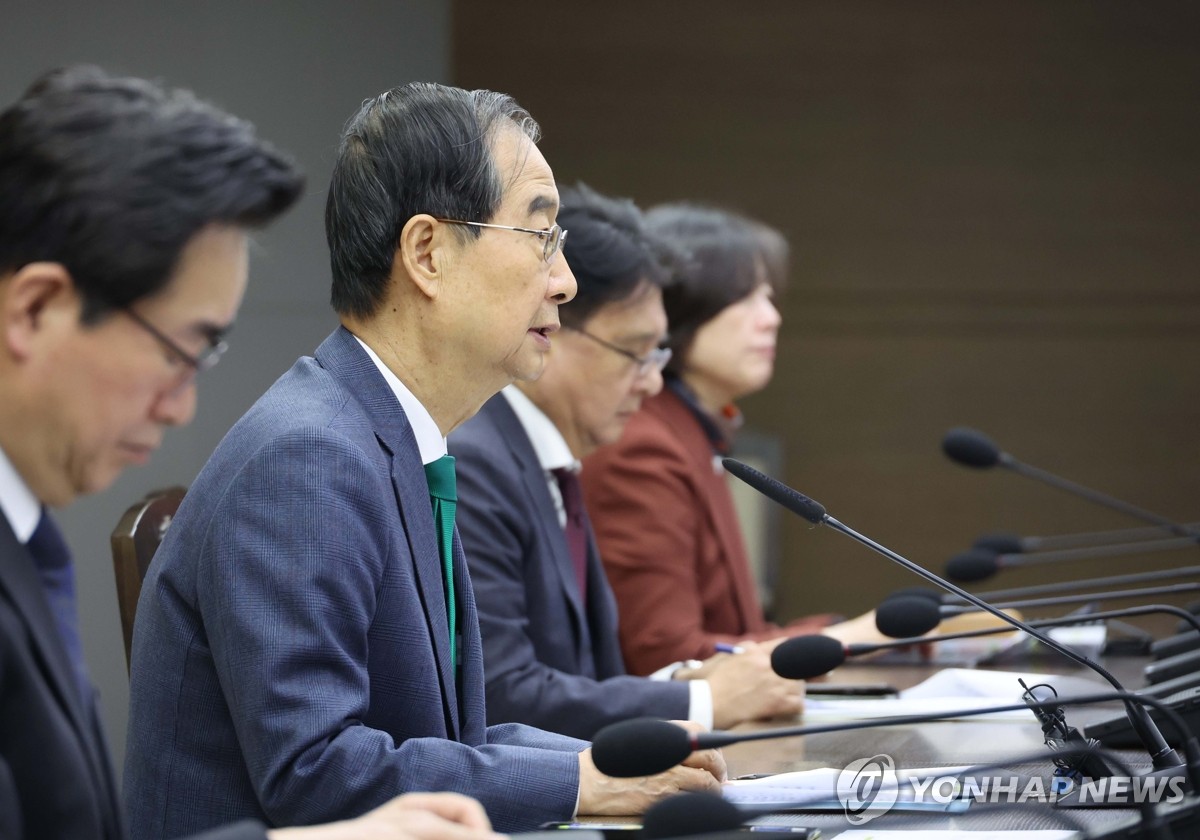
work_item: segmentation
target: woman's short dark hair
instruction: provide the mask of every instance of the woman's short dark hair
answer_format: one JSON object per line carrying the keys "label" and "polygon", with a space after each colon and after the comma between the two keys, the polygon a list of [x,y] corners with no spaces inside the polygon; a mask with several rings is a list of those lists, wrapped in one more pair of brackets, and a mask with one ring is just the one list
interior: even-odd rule
{"label": "woman's short dark hair", "polygon": [[569,232],[563,252],[579,286],[576,297],[558,310],[563,325],[580,327],[602,306],[629,298],[644,284],[662,288],[670,276],[665,262],[666,252],[659,242],[647,233],[641,212],[631,199],[605,196],[580,183],[560,190],[561,208],[557,222]]}
{"label": "woman's short dark hair", "polygon": [[203,228],[216,222],[251,228],[265,224],[287,209],[301,193],[303,180],[292,160],[256,137],[253,126],[195,98],[189,91],[166,89],[143,79],[113,77],[96,67],[72,65],[40,77],[17,102],[0,114],[0,272],[14,271],[37,260],[61,263],[70,274],[83,302],[83,322],[94,323],[110,311],[153,294],[169,283],[183,247]]}
{"label": "woman's short dark hair", "polygon": [[[409,83],[367,100],[349,121],[342,134],[327,199],[325,222],[332,267],[331,303],[338,313],[369,318],[384,300],[400,232],[409,219],[424,212],[438,218],[486,222],[498,211],[505,187],[495,165],[492,148],[497,131],[504,126],[515,126],[535,143],[539,136],[538,124],[511,96],[484,90],[469,91],[430,83]],[[456,235],[475,238],[481,233],[476,227],[456,226]]]}
{"label": "woman's short dark hair", "polygon": [[668,318],[670,337],[668,344],[674,352],[667,370],[677,374],[681,372],[687,354],[698,330],[727,307],[750,294],[762,282],[768,283],[775,292],[781,291],[786,281],[788,254],[786,239],[772,228],[729,211],[691,203],[684,202],[657,206],[646,212],[647,230],[680,252],[674,264],[672,282],[664,291],[664,305]]}

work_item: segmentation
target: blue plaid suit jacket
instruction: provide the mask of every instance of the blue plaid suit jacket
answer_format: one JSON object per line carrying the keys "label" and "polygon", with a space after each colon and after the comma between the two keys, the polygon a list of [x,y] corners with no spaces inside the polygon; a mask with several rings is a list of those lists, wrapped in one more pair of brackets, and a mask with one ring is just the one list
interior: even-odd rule
{"label": "blue plaid suit jacket", "polygon": [[453,790],[480,798],[498,830],[517,830],[571,817],[578,793],[578,752],[588,744],[519,725],[486,728],[481,647],[473,594],[457,538],[455,572],[463,632],[459,676],[451,672],[442,575],[428,491],[414,435],[393,393],[352,335],[339,327],[310,358],[301,358],[232,428],[190,489],[142,587],[135,633],[131,680],[131,714],[124,789],[133,840],[176,836],[241,817],[256,817],[274,825],[318,823],[355,816],[404,791]]}

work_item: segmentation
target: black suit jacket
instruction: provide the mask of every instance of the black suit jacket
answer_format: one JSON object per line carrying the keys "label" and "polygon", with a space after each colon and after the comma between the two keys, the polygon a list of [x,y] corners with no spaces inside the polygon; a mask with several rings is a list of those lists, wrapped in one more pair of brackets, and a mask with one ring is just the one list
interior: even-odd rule
{"label": "black suit jacket", "polygon": [[[94,694],[84,701],[29,551],[15,537],[6,517],[0,512],[0,840],[25,837],[34,840],[121,840],[126,836],[113,770]],[[263,827],[252,823],[241,823],[203,837],[208,840],[261,840],[265,835]]]}
{"label": "black suit jacket", "polygon": [[586,605],[580,597],[569,550],[543,470],[524,428],[503,395],[497,395],[449,438],[449,452],[455,456],[458,485],[457,522],[475,591],[483,642],[488,722],[516,721],[587,739],[606,724],[637,716],[686,718],[689,704],[688,684],[626,676],[619,645],[616,606],[590,532],[588,542]]}

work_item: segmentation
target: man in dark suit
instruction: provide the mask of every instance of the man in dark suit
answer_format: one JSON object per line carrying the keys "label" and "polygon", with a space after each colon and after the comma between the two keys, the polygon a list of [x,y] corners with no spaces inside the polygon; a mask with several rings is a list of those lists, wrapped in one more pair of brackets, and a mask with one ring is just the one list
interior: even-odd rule
{"label": "man in dark suit", "polygon": [[[0,116],[0,839],[122,840],[126,831],[92,686],[80,650],[71,556],[46,506],[66,506],[80,495],[104,489],[128,464],[144,462],[160,442],[167,427],[189,423],[196,405],[195,375],[217,361],[247,283],[246,229],[268,223],[300,195],[303,180],[289,160],[255,137],[253,127],[178,91],[165,91],[143,80],[111,77],[94,68],[76,67],[47,74]],[[442,794],[397,799],[353,823],[270,831],[254,820],[213,831],[206,839],[334,840],[366,833],[380,837],[455,840],[484,840],[493,836],[479,804],[463,797]]]}
{"label": "man in dark suit", "polygon": [[453,523],[454,475],[443,437],[510,381],[537,378],[558,326],[558,305],[573,298],[576,283],[559,251],[565,234],[556,222],[559,200],[552,172],[536,146],[537,124],[509,96],[409,83],[367,101],[345,129],[328,192],[326,222],[333,272],[332,301],[342,324],[314,353],[298,361],[230,431],[190,489],[143,585],[133,646],[131,720],[126,779],[133,838],[156,838],[248,815],[269,823],[325,820],[360,811],[405,790],[449,789],[479,797],[499,829],[512,830],[582,814],[639,813],[655,798],[682,788],[715,788],[725,768],[712,753],[647,783],[611,780],[595,771],[588,743],[518,725],[486,728],[479,630],[472,591]]}
{"label": "man in dark suit", "polygon": [[579,495],[579,460],[601,446],[614,442],[641,401],[662,389],[661,369],[669,357],[658,346],[668,331],[661,289],[668,275],[632,201],[609,199],[581,185],[563,190],[560,222],[572,232],[565,257],[580,286],[576,299],[560,310],[565,331],[548,354],[542,378],[508,387],[449,437],[450,450],[457,460],[460,486],[459,523],[477,599],[483,638],[489,722],[518,721],[587,739],[608,723],[636,716],[683,718],[724,728],[748,720],[798,712],[803,686],[774,676],[767,652],[750,642],[740,654],[665,669],[653,679],[626,675],[619,646],[616,608]]}

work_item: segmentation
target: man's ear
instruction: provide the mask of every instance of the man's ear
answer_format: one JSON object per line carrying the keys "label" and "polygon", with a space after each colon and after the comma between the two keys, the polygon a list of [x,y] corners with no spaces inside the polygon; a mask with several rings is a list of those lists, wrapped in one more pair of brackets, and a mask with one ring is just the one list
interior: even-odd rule
{"label": "man's ear", "polygon": [[450,260],[451,250],[455,242],[449,225],[439,222],[433,217],[426,214],[418,214],[409,219],[402,229],[398,242],[396,258],[402,265],[407,276],[419,291],[431,300],[438,298]]}
{"label": "man's ear", "polygon": [[18,359],[27,358],[39,336],[66,319],[77,321],[80,314],[80,304],[72,276],[62,264],[50,262],[36,262],[25,265],[0,282],[0,338],[8,352]]}

